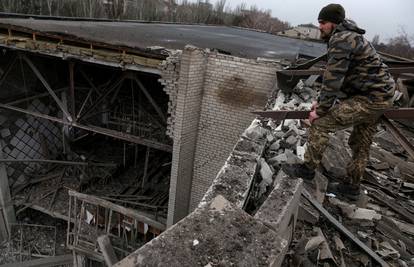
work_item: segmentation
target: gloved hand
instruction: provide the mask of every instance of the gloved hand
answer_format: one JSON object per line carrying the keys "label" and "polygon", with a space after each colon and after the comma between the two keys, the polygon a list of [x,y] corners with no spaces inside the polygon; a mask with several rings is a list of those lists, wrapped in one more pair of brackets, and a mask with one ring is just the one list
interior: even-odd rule
{"label": "gloved hand", "polygon": [[312,103],[311,113],[310,111],[308,119],[311,124],[317,119],[319,118],[318,114],[316,113],[316,109],[318,105],[318,104],[316,101]]}

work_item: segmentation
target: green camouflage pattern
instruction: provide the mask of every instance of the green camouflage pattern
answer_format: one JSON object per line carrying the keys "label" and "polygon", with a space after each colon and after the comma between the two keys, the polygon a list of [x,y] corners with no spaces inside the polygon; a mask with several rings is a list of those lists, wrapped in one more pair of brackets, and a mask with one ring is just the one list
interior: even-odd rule
{"label": "green camouflage pattern", "polygon": [[318,103],[317,113],[320,117],[327,113],[337,100],[346,99],[353,96],[367,96],[370,101],[384,101],[390,99],[394,93],[395,83],[388,70],[388,68],[383,62],[373,46],[362,35],[366,32],[355,25],[351,20],[346,20],[336,27],[328,43],[328,56],[326,68],[323,77],[323,82]]}
{"label": "green camouflage pattern", "polygon": [[309,167],[318,168],[321,163],[323,153],[327,146],[329,140],[330,134],[353,126],[353,130],[348,143],[353,153],[353,159],[347,168],[348,176],[344,178],[344,182],[359,185],[360,180],[364,173],[366,165],[369,159],[369,152],[373,137],[375,135],[378,123],[383,111],[393,106],[390,100],[372,102],[366,96],[357,96],[344,100],[337,103],[328,111],[326,115],[314,121],[310,127],[308,141],[307,150],[305,154],[305,162]]}

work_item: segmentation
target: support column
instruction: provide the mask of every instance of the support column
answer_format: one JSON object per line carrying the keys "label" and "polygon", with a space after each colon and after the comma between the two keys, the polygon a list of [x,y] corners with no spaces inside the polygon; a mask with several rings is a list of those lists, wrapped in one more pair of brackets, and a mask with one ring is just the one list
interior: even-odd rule
{"label": "support column", "polygon": [[[0,241],[6,240],[9,236],[11,227],[9,225],[16,222],[15,212],[13,204],[11,197],[9,185],[7,172],[5,163],[0,163],[0,207],[1,211],[0,218]],[[0,140],[0,159],[4,159],[2,150],[3,146],[3,142],[4,141]]]}
{"label": "support column", "polygon": [[167,226],[171,226],[183,218],[188,214],[189,210],[190,197],[193,172],[193,165],[198,132],[198,128],[201,106],[202,95],[204,86],[204,80],[206,65],[206,59],[202,50],[188,45],[184,50],[182,55],[178,91],[177,101],[174,126],[174,139],[172,163]]}

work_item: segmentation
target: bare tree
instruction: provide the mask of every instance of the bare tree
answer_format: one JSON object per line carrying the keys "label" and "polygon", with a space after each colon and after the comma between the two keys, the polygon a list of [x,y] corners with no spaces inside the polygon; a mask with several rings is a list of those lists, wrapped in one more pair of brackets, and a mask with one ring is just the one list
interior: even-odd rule
{"label": "bare tree", "polygon": [[177,0],[0,0],[0,10],[6,12],[11,12],[22,13],[79,17],[104,17],[114,19],[135,19],[153,21],[167,21],[189,23],[202,23],[239,26],[253,28],[270,32],[274,32],[285,29],[289,24],[271,17],[270,11],[263,11],[253,5],[249,11],[245,3],[238,5],[234,10],[226,5],[227,0],[218,0],[213,6],[209,0],[200,0],[196,1],[182,0],[177,4]]}
{"label": "bare tree", "polygon": [[108,7],[107,11],[110,18],[122,20],[121,19],[124,17],[126,9],[126,0],[110,0],[112,1],[108,1]]}

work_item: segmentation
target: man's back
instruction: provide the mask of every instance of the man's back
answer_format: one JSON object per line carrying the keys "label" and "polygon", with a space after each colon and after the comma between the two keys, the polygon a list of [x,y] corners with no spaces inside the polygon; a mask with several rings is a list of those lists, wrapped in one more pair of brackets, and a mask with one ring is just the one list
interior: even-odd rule
{"label": "man's back", "polygon": [[375,49],[363,36],[365,31],[357,27],[356,24],[349,20],[346,20],[337,26],[328,44],[328,63],[327,68],[331,75],[327,74],[324,82],[326,87],[332,87],[337,89],[346,94],[342,97],[347,97],[355,95],[362,95],[367,96],[373,100],[385,100],[391,98],[394,92],[394,82],[388,71],[388,67],[383,63]]}

